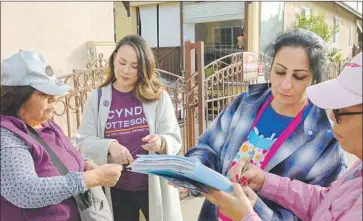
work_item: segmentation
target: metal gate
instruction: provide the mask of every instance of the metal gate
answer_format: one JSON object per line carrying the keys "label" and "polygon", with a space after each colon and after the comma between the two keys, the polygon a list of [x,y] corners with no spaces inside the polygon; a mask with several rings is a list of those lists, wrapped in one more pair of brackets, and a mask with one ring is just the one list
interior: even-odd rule
{"label": "metal gate", "polygon": [[[250,52],[238,52],[221,58],[205,66],[204,65],[204,46],[203,42],[193,42],[187,41],[185,44],[185,77],[160,69],[156,69],[161,81],[170,95],[182,133],[183,145],[183,153],[195,146],[197,138],[205,129],[208,124],[228,105],[233,101],[236,96],[245,91],[248,85],[252,83],[256,83],[258,78],[261,73],[260,68],[261,63],[258,55]],[[93,90],[104,81],[105,73],[107,69],[107,62],[101,54],[95,63],[86,65],[88,69],[80,70],[74,70],[72,74],[61,77],[64,82],[73,86],[73,89],[67,94],[58,98],[56,110],[54,119],[60,124],[68,136],[74,135],[77,130],[80,123],[81,117],[88,93]]]}

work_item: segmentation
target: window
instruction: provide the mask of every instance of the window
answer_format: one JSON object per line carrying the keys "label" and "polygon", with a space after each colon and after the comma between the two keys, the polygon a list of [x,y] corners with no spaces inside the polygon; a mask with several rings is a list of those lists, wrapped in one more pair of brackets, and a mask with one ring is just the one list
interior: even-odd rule
{"label": "window", "polygon": [[114,36],[114,42],[117,42],[118,41],[117,36],[116,32],[117,34],[116,26],[116,10],[114,6],[113,11],[113,19],[114,23],[113,21]]}
{"label": "window", "polygon": [[301,14],[302,16],[307,18],[311,16],[310,15],[311,9],[303,6],[301,8]]}
{"label": "window", "polygon": [[[333,44],[339,44],[339,33],[340,35],[339,29],[338,29],[333,36]],[[339,28],[340,18],[335,16],[334,15],[333,22],[334,28],[337,27]]]}
{"label": "window", "polygon": [[349,29],[349,46],[352,47],[353,47],[353,29],[351,26]]}
{"label": "window", "polygon": [[241,27],[217,27],[213,28],[213,38],[214,48],[216,49],[225,48],[229,48],[234,49],[238,48],[238,42],[237,37],[242,35],[242,31]]}

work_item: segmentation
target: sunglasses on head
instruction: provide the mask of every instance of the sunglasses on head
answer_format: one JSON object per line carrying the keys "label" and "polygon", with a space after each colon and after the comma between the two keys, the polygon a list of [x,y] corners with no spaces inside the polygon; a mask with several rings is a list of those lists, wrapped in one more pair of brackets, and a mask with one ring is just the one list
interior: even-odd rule
{"label": "sunglasses on head", "polygon": [[333,111],[335,119],[338,124],[340,123],[340,116],[349,115],[358,115],[363,113],[363,112],[341,112],[341,110],[339,109],[334,109],[331,111]]}

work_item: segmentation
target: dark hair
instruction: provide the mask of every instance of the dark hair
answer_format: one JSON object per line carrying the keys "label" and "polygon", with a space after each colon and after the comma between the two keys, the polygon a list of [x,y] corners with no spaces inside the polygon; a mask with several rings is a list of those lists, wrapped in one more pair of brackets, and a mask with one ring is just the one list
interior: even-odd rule
{"label": "dark hair", "polygon": [[31,96],[36,90],[30,86],[7,86],[1,85],[1,114],[4,115],[17,116],[21,107]]}
{"label": "dark hair", "polygon": [[328,59],[325,47],[325,42],[321,37],[314,33],[310,31],[303,29],[293,29],[284,34],[277,38],[275,43],[268,46],[264,53],[272,58],[271,65],[271,69],[274,62],[275,57],[280,50],[284,47],[290,47],[301,48],[305,49],[307,55],[309,59],[309,64],[310,70],[313,75],[313,84],[319,83],[326,79],[327,74],[326,72],[328,61]]}
{"label": "dark hair", "polygon": [[155,73],[155,67],[156,65],[154,55],[151,48],[148,44],[145,39],[138,35],[127,35],[118,42],[116,46],[109,59],[109,69],[107,73],[105,82],[99,87],[103,87],[108,85],[116,80],[114,69],[114,56],[122,45],[129,45],[136,51],[138,62],[138,80],[136,83],[136,88],[135,92],[138,99],[144,102],[149,102],[157,100],[159,98],[162,88],[161,84]]}

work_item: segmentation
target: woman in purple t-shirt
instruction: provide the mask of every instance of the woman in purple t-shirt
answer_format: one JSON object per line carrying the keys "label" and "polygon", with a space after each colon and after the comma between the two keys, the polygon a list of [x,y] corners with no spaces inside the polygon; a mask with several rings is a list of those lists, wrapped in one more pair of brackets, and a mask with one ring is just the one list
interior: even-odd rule
{"label": "woman in purple t-shirt", "polygon": [[[104,82],[99,89],[91,93],[86,103],[78,134],[85,139],[81,142],[81,147],[85,155],[101,165],[108,162],[117,163],[126,166],[133,162],[138,154],[177,154],[181,148],[181,141],[180,130],[169,95],[163,88],[155,74],[155,62],[153,53],[150,47],[144,39],[137,35],[128,35],[119,41],[109,60],[109,71]],[[177,189],[169,186],[166,181],[156,177],[124,171],[115,187],[106,190],[112,204],[115,221],[139,221],[140,209],[147,220],[155,221],[182,220],[178,193]]]}

